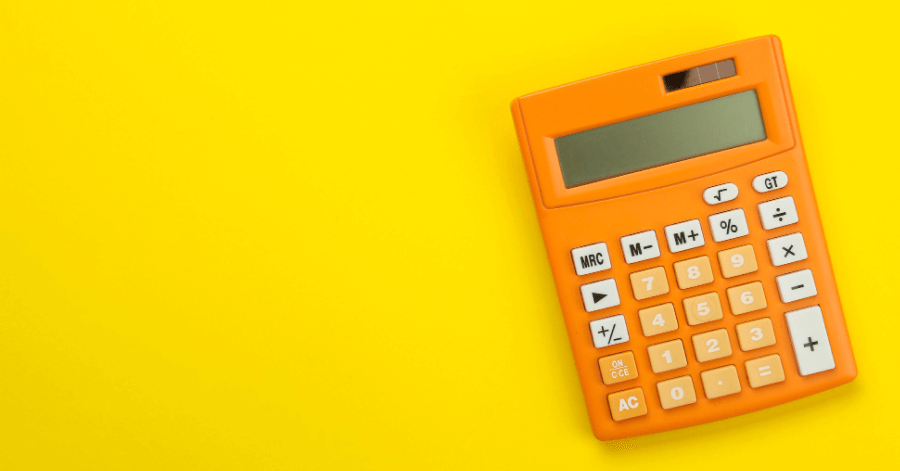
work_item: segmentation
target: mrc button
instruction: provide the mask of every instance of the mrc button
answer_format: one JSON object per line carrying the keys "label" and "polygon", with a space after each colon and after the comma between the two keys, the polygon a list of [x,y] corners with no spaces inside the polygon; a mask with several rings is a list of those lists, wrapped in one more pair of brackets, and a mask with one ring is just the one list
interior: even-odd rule
{"label": "mrc button", "polygon": [[573,261],[575,266],[576,274],[580,276],[610,269],[611,265],[606,244],[602,242],[589,245],[571,250]]}

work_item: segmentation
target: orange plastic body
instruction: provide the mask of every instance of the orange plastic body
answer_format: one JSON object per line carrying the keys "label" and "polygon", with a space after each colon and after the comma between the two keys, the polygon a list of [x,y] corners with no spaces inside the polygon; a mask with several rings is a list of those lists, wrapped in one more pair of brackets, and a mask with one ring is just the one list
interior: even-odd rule
{"label": "orange plastic body", "polygon": [[[857,372],[801,142],[779,38],[767,36],[680,56],[603,75],[517,98],[511,106],[538,216],[593,429],[597,439],[608,440],[670,430],[726,418],[773,406],[847,383],[856,377]],[[767,135],[767,140],[568,189],[564,186],[553,139],[557,137],[752,89],[757,90]],[[816,305],[821,306],[836,365],[833,370],[800,377],[783,313]],[[727,59],[735,59],[737,76],[667,93],[662,82],[663,75]],[[698,364],[691,343],[691,335],[721,328],[729,330],[734,354],[728,357]],[[725,292],[728,287],[760,280],[769,304],[765,309],[741,317],[731,313]],[[765,317],[773,320],[777,344],[749,352],[740,351],[735,336],[735,324]],[[809,256],[806,260],[775,268],[770,261],[765,240],[799,231],[804,235]],[[787,305],[780,301],[775,276],[808,268],[812,270],[819,294]],[[690,327],[685,320],[682,299],[712,291],[720,293],[724,319]],[[789,195],[794,197],[800,222],[796,224],[768,231],[761,226],[756,204]],[[705,398],[699,372],[731,364],[738,368],[742,392],[715,399]],[[749,386],[743,361],[776,353],[781,355],[786,381],[756,389]],[[646,347],[677,338],[683,339],[688,367],[660,374],[652,373]],[[599,350],[593,346],[589,321],[623,313],[631,336],[629,342]],[[676,261],[708,255],[715,275],[714,283],[684,290],[678,288],[672,266]],[[656,382],[690,374],[697,396],[697,403],[664,411],[659,403]],[[625,351],[634,351],[639,378],[607,387],[601,380],[598,358]],[[743,207],[751,234],[721,243],[713,242],[707,216]],[[651,337],[643,336],[637,310],[665,303],[674,303],[679,326],[676,331]],[[706,245],[674,254],[668,250],[663,227],[691,219],[700,219]],[[647,401],[647,415],[618,422],[612,420],[607,394],[641,386]],[[637,302],[632,294],[629,273],[664,266],[671,290],[665,295]],[[759,271],[729,279],[722,278],[717,252],[748,244],[754,246]],[[589,313],[585,310],[579,286],[606,278],[616,278],[621,305]],[[609,270],[577,277],[570,250],[598,242],[606,242],[612,266]],[[662,256],[632,264],[626,264],[619,238],[648,230],[656,231]],[[750,187],[753,177],[780,169],[790,178],[787,187],[760,195]],[[710,207],[701,197],[705,188],[731,182],[741,190],[735,200]]]}

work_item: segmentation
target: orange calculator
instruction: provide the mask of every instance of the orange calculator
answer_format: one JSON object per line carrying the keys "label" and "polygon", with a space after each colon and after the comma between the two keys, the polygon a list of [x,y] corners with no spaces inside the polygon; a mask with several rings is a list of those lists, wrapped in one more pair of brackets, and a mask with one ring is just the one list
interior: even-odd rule
{"label": "orange calculator", "polygon": [[511,106],[535,205],[595,436],[603,441],[675,429],[730,417],[787,402],[849,382],[857,372],[801,141],[779,39],[770,35],[610,73],[517,98]]}

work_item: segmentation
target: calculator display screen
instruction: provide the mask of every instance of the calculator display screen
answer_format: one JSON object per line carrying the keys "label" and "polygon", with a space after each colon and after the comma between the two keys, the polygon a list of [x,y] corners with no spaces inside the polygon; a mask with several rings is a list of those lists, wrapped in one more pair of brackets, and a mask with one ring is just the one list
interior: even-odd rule
{"label": "calculator display screen", "polygon": [[734,94],[604,126],[556,138],[555,143],[565,185],[569,188],[755,142],[766,140],[766,134],[756,91],[751,90]]}

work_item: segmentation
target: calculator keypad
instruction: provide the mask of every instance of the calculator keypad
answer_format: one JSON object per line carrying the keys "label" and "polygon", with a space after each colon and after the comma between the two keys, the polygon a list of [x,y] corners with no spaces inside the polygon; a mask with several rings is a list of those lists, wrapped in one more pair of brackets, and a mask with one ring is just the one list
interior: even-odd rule
{"label": "calculator keypad", "polygon": [[[635,319],[632,314],[618,314],[589,322],[593,344],[599,349],[629,341],[628,323],[639,322],[644,337],[661,336],[658,342],[643,349],[633,349],[598,357],[601,382],[609,387],[623,382],[624,390],[615,391],[615,385],[607,396],[612,418],[619,421],[646,415],[648,410],[644,387],[627,387],[627,382],[638,378],[638,356],[646,355],[652,374],[676,374],[693,361],[708,367],[703,371],[655,381],[658,406],[667,411],[698,402],[695,379],[702,385],[705,398],[711,400],[741,393],[740,367],[747,383],[753,389],[785,382],[786,374],[782,356],[765,350],[783,340],[778,338],[772,316],[777,314],[767,309],[773,301],[761,280],[752,277],[760,268],[755,246],[746,242],[742,245],[725,246],[718,250],[679,259],[666,266],[639,266],[628,274],[634,300],[642,302]],[[836,368],[820,307],[814,306],[784,313],[800,375],[808,375]],[[750,232],[745,209],[725,207],[726,211],[707,215],[708,227],[704,229],[702,216],[662,227],[669,253],[678,254],[706,245],[703,231],[707,230],[716,244],[747,236]],[[818,295],[812,271],[799,266],[793,271],[774,276],[781,306]],[[809,258],[803,233],[780,233],[766,240],[769,263],[775,267],[801,262]],[[800,222],[793,196],[783,196],[757,205],[760,223],[765,232]],[[622,254],[628,265],[662,257],[656,230],[648,230],[619,238]],[[598,242],[571,250],[576,274],[581,276],[608,270],[617,254],[610,254],[605,243]],[[586,312],[590,312],[621,305],[616,280],[612,278],[581,285]],[[703,190],[704,202],[714,205],[736,200],[740,189],[732,183],[724,183]],[[757,176],[751,184],[758,194],[785,188],[789,179],[784,172],[776,171]],[[725,316],[721,297],[724,291],[730,315],[750,318],[726,328],[719,322]],[[675,288],[669,285],[667,267],[674,275]],[[678,308],[682,310],[687,327],[680,326]],[[734,357],[733,336],[737,338],[735,346],[740,349],[738,359]],[[727,281],[725,287],[714,283],[718,276]],[[758,352],[755,358],[746,359],[744,352]],[[693,358],[688,359],[687,347],[693,349]],[[681,329],[677,338],[665,337]],[[718,272],[713,266],[713,259],[719,264]]]}

